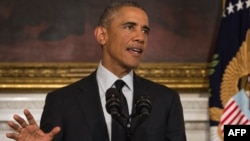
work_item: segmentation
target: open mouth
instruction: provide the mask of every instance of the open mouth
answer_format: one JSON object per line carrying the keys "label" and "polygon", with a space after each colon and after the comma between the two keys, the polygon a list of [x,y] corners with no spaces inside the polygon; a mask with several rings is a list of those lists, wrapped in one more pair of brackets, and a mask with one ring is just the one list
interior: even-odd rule
{"label": "open mouth", "polygon": [[131,51],[135,53],[141,54],[143,51],[142,49],[136,48],[130,47],[132,48],[127,48],[128,51]]}

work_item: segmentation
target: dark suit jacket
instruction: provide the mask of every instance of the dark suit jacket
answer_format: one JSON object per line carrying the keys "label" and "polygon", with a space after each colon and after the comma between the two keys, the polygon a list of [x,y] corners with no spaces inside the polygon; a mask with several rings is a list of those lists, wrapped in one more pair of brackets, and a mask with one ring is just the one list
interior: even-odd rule
{"label": "dark suit jacket", "polygon": [[[108,133],[103,111],[100,100],[98,87],[96,79],[96,72],[93,72],[92,74],[74,83],[54,91],[48,94],[45,101],[45,104],[41,119],[40,126],[43,131],[48,132],[55,126],[61,126],[61,132],[53,139],[57,141],[108,141]],[[134,99],[140,96],[147,95],[149,96],[152,103],[152,110],[149,117],[134,131],[133,141],[185,141],[186,139],[183,115],[183,111],[179,95],[173,90],[140,77],[135,74],[134,77]]]}

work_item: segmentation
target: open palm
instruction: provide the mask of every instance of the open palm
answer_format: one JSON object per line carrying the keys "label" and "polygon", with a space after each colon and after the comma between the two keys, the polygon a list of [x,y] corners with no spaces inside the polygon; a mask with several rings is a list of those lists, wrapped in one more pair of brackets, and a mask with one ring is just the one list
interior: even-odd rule
{"label": "open palm", "polygon": [[18,115],[14,115],[14,117],[13,117],[17,123],[13,122],[14,121],[9,121],[8,124],[11,128],[18,132],[19,133],[8,133],[5,135],[9,138],[19,141],[51,141],[54,137],[56,134],[60,132],[60,127],[54,127],[49,133],[45,133],[41,130],[36,122],[33,117],[31,113],[26,109],[25,108],[24,113],[28,121],[28,123],[26,123],[26,121]]}

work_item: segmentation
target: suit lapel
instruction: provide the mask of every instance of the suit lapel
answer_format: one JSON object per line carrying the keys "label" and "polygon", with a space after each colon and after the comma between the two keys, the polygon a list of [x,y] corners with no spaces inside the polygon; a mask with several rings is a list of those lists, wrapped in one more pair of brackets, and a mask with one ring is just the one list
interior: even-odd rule
{"label": "suit lapel", "polygon": [[82,80],[84,81],[80,83],[79,88],[81,89],[82,93],[78,95],[77,94],[77,99],[83,112],[85,118],[89,128],[92,134],[92,139],[93,137],[94,141],[109,141],[107,128],[100,99],[98,86],[96,80],[96,71],[89,76]]}
{"label": "suit lapel", "polygon": [[[135,115],[136,113],[136,109],[135,105],[136,101],[139,97],[143,95],[144,92],[143,91],[145,88],[142,87],[141,83],[141,79],[134,73],[133,83],[134,85],[134,91],[133,95],[134,93],[133,102],[132,114]],[[138,116],[137,116],[133,118],[132,117],[131,125],[133,129],[136,125],[138,118]]]}
{"label": "suit lapel", "polygon": [[133,113],[135,113],[135,103],[136,101],[139,97],[147,95],[147,91],[145,85],[143,85],[143,82],[141,78],[135,74],[134,75],[134,81],[133,79],[134,83],[134,93],[133,104],[134,102],[133,107]]}
{"label": "suit lapel", "polygon": [[[134,91],[133,106],[132,113],[134,114],[136,113],[136,109],[135,104],[138,99],[142,96],[149,96],[149,94],[146,86],[145,85],[145,81],[140,77],[135,74],[134,75]],[[138,122],[139,116],[137,115],[136,117],[132,119],[131,124],[132,128],[134,128]],[[142,124],[146,125],[146,123],[144,123],[148,121],[142,121],[144,122],[138,126],[141,127],[142,127]],[[142,132],[142,128],[138,129],[134,129],[137,130],[141,130]]]}

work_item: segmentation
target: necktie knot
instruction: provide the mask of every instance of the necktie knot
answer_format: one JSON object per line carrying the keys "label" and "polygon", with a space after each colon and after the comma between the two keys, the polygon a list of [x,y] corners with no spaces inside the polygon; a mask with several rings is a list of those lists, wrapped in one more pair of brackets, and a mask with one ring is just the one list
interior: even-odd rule
{"label": "necktie knot", "polygon": [[121,93],[121,91],[123,87],[125,84],[125,82],[124,81],[119,79],[119,81],[118,79],[115,83],[115,86],[120,93]]}

